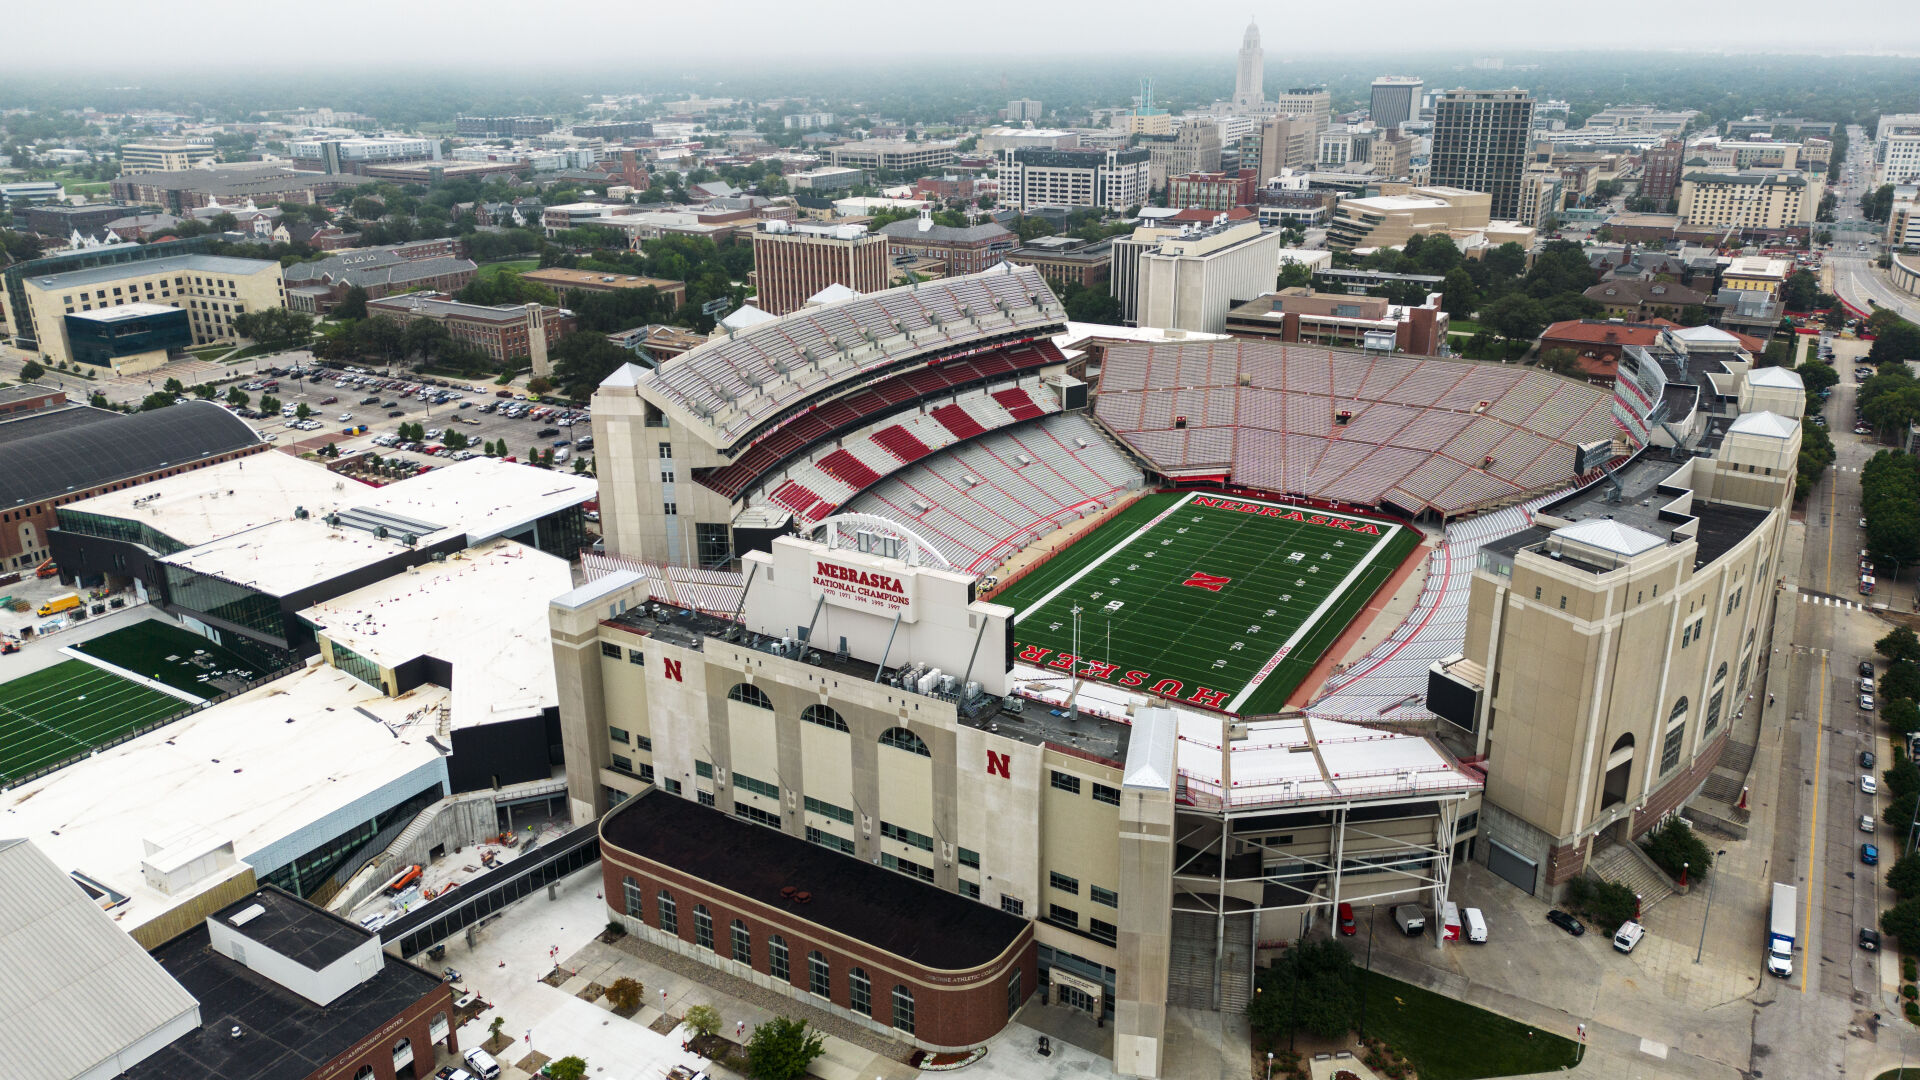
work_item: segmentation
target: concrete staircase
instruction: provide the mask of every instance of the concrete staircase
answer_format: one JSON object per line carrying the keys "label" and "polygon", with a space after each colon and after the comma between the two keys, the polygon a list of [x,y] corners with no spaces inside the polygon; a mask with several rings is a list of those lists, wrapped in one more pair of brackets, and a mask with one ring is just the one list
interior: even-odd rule
{"label": "concrete staircase", "polygon": [[1669,879],[1636,848],[1608,841],[1597,845],[1587,866],[1604,881],[1624,885],[1640,896],[1642,912],[1673,894],[1673,886]]}
{"label": "concrete staircase", "polygon": [[[1254,952],[1254,917],[1250,914],[1233,915],[1227,920],[1224,958],[1218,966],[1215,962],[1215,920],[1206,914],[1175,911],[1173,918],[1169,982],[1169,1005],[1237,1014],[1244,1011],[1252,996]],[[1219,1000],[1216,1006],[1214,992],[1216,981],[1219,986]]]}
{"label": "concrete staircase", "polygon": [[1254,954],[1254,923],[1257,916],[1250,914],[1231,916],[1226,923],[1225,955],[1220,976],[1220,1011],[1231,1014],[1243,1013],[1250,1001],[1252,993]]}

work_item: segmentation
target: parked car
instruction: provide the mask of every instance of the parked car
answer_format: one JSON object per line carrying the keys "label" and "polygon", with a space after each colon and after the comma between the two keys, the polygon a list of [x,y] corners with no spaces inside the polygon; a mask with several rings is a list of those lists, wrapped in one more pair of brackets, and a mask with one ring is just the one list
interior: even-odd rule
{"label": "parked car", "polygon": [[1860,678],[1858,686],[1858,690],[1863,693],[1871,693],[1876,689],[1874,679],[1870,676]]}
{"label": "parked car", "polygon": [[1871,661],[1864,660],[1860,662],[1858,669],[1861,677],[1872,677],[1875,673],[1875,668]]}
{"label": "parked car", "polygon": [[537,438],[551,438],[559,433],[557,428],[547,427],[539,430],[535,433]]}
{"label": "parked car", "polygon": [[1463,908],[1461,913],[1464,920],[1467,940],[1471,943],[1482,944],[1486,943],[1488,939],[1488,927],[1484,916],[1481,910],[1475,907]]}
{"label": "parked car", "polygon": [[1402,904],[1392,907],[1391,915],[1407,937],[1420,936],[1424,929],[1424,913],[1417,904]]}
{"label": "parked car", "polygon": [[321,400],[319,404],[323,405],[328,405],[336,403],[340,400],[337,395],[329,395]]}
{"label": "parked car", "polygon": [[1869,774],[1862,774],[1859,779],[1859,789],[1862,794],[1872,795],[1877,794],[1877,782],[1873,776]]}
{"label": "parked car", "polygon": [[1877,758],[1873,751],[1867,750],[1861,752],[1859,756],[1859,764],[1861,769],[1869,772],[1875,768]]}
{"label": "parked car", "polygon": [[1860,830],[1865,833],[1871,833],[1875,832],[1875,818],[1871,815],[1862,815],[1860,819]]}
{"label": "parked car", "polygon": [[468,1067],[474,1071],[481,1080],[497,1080],[501,1071],[497,1062],[485,1051],[478,1048],[466,1050],[464,1057]]}
{"label": "parked car", "polygon": [[388,418],[400,417],[405,415],[403,410],[394,409],[387,412]]}
{"label": "parked car", "polygon": [[1861,927],[1858,932],[1857,939],[1859,948],[1866,951],[1880,951],[1881,935],[1878,930],[1868,927]]}
{"label": "parked car", "polygon": [[1337,917],[1339,932],[1345,936],[1354,936],[1357,932],[1357,926],[1352,905],[1347,902],[1341,902],[1337,908]]}
{"label": "parked car", "polygon": [[1585,931],[1584,925],[1572,915],[1559,909],[1552,909],[1546,915],[1547,920],[1575,937],[1584,935]]}
{"label": "parked car", "polygon": [[1873,694],[1861,694],[1859,697],[1859,709],[1870,712],[1875,710],[1875,700]]}
{"label": "parked car", "polygon": [[363,406],[377,404],[380,399],[376,396],[369,396],[361,399],[359,404]]}
{"label": "parked car", "polygon": [[1877,865],[1878,859],[1878,851],[1877,846],[1871,843],[1863,843],[1860,848],[1860,861],[1866,865]]}
{"label": "parked car", "polygon": [[337,420],[340,422],[352,421],[354,415],[350,412],[344,412],[338,415]]}

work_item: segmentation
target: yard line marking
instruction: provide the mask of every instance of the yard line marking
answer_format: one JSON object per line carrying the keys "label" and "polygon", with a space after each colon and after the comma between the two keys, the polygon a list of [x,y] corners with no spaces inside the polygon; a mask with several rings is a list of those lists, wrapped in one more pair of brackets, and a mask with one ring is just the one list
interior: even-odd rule
{"label": "yard line marking", "polygon": [[1281,647],[1227,705],[1227,711],[1237,713],[1245,701],[1267,678],[1307,633],[1319,624],[1327,611],[1347,590],[1373,560],[1377,554],[1387,546],[1386,542],[1401,526],[1396,524],[1383,534],[1334,590],[1330,592],[1299,626]]}
{"label": "yard line marking", "polygon": [[1101,565],[1108,559],[1160,524],[1198,494],[1190,492],[1175,502],[1124,540],[1110,548],[1043,596],[1024,611],[1017,613],[1013,621],[1016,625],[1028,616],[1044,607],[1061,593],[1076,583],[1087,574]]}

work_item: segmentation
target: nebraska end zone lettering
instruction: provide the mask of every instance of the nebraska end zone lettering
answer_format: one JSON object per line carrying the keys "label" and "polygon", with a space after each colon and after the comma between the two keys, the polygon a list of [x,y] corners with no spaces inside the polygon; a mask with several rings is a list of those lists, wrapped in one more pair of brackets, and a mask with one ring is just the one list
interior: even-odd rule
{"label": "nebraska end zone lettering", "polygon": [[1213,508],[1288,521],[1322,526],[1365,535],[1380,536],[1380,528],[1372,523],[1343,517],[1308,513],[1285,507],[1250,503],[1207,496],[1197,496],[1190,503],[1196,507]]}
{"label": "nebraska end zone lettering", "polygon": [[1143,688],[1147,693],[1216,710],[1225,710],[1228,692],[1201,687],[1195,688],[1189,696],[1182,697],[1185,688],[1181,680],[1172,678],[1156,679],[1150,672],[1135,670],[1121,671],[1119,665],[1093,661],[1038,645],[1024,645],[1016,641],[1017,659],[1048,668],[1072,672],[1073,677],[1083,680],[1108,682],[1124,687]]}

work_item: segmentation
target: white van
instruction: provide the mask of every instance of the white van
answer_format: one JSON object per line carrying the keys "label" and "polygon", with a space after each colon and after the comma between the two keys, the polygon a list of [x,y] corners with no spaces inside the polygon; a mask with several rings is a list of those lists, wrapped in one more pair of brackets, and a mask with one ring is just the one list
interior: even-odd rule
{"label": "white van", "polygon": [[1621,924],[1613,939],[1613,948],[1623,953],[1631,953],[1645,935],[1645,930],[1643,926],[1632,920]]}
{"label": "white van", "polygon": [[464,1059],[468,1067],[482,1080],[497,1080],[501,1073],[500,1066],[485,1050],[475,1048],[465,1051]]}
{"label": "white van", "polygon": [[1487,924],[1480,909],[1472,907],[1463,909],[1467,939],[1470,943],[1483,944],[1487,942]]}

